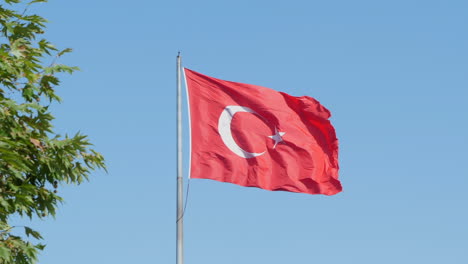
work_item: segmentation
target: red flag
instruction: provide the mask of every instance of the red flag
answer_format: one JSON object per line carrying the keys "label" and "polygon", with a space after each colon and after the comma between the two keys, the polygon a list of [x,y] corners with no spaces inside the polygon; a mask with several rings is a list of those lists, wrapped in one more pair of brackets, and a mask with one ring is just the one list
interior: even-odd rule
{"label": "red flag", "polygon": [[185,73],[189,97],[192,141],[191,164],[191,178],[201,178],[233,183],[243,186],[255,187],[274,191],[278,190],[303,193],[333,195],[343,190],[338,179],[338,143],[334,129],[329,120],[331,113],[313,98],[305,96],[296,97],[259,86],[220,80],[186,69]]}

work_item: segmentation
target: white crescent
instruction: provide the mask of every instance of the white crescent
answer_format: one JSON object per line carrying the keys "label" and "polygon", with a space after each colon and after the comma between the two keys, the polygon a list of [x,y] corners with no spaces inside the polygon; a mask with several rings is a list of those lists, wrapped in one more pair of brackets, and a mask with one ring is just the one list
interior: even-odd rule
{"label": "white crescent", "polygon": [[236,113],[241,112],[246,112],[255,114],[259,115],[254,111],[248,107],[238,106],[227,106],[220,115],[218,123],[218,130],[221,137],[225,145],[233,152],[239,156],[243,158],[252,158],[263,155],[266,151],[260,153],[248,152],[242,149],[235,141],[232,135],[231,128],[231,123],[233,118]]}

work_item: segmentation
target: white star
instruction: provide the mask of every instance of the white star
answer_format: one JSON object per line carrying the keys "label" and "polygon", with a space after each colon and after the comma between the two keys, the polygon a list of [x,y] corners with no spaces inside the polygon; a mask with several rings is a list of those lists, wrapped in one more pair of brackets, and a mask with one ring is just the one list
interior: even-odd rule
{"label": "white star", "polygon": [[279,132],[276,127],[275,130],[275,135],[269,136],[267,137],[269,137],[275,141],[275,143],[273,149],[275,149],[278,143],[283,142],[282,136],[287,132]]}

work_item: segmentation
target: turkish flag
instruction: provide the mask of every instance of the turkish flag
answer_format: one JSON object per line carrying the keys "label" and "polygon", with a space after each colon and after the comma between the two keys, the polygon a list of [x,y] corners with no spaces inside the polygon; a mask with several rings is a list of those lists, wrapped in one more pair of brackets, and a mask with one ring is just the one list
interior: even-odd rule
{"label": "turkish flag", "polygon": [[264,87],[221,80],[204,75],[188,69],[184,69],[189,98],[191,137],[191,162],[190,177],[208,179],[269,190],[331,195],[338,193],[342,190],[338,177],[338,143],[334,129],[329,120],[331,113],[316,100],[308,96],[296,97]]}

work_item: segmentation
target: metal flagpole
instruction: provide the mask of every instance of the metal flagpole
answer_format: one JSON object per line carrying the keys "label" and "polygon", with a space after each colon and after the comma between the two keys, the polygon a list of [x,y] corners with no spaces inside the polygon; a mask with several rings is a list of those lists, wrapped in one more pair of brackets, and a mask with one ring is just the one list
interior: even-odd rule
{"label": "metal flagpole", "polygon": [[176,239],[176,264],[183,264],[183,199],[183,187],[182,164],[182,105],[181,70],[181,57],[179,52],[177,59],[177,217],[176,226],[177,224]]}

